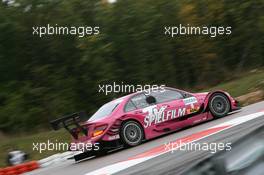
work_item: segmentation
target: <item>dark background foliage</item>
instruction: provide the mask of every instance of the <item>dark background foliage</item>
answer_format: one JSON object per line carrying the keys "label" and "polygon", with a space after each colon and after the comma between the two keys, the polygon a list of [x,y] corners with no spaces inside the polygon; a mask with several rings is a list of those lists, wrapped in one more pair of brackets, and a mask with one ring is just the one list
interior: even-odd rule
{"label": "dark background foliage", "polygon": [[[113,4],[109,4],[105,1],[92,0],[17,0],[18,5],[9,5],[0,2],[0,132],[29,131],[45,128],[49,125],[48,121],[64,114],[70,113],[84,109],[91,114],[104,103],[121,94],[98,94],[98,85],[115,82],[122,82],[130,84],[164,84],[175,87],[194,90],[206,88],[229,79],[246,70],[264,65],[264,37],[264,0],[249,1],[245,0],[235,1],[221,0],[217,1],[199,0],[178,1],[174,0],[120,0]],[[164,27],[169,25],[176,26],[180,24],[199,26],[232,26],[232,35],[214,37],[204,36],[179,36],[172,38],[164,35]],[[48,24],[66,26],[100,26],[100,34],[81,38],[74,36],[47,36],[39,37],[33,34],[32,26],[45,26]]]}

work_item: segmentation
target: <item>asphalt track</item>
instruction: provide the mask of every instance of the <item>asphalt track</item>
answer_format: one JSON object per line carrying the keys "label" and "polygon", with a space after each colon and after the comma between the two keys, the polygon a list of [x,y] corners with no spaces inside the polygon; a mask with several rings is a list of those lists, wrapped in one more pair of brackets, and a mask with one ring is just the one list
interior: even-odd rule
{"label": "asphalt track", "polygon": [[[36,170],[26,174],[29,175],[83,175],[88,173],[95,174],[94,171],[110,165],[130,159],[130,158],[148,151],[172,141],[192,135],[192,134],[200,132],[229,121],[254,113],[264,110],[264,101],[244,107],[240,112],[215,120],[205,123],[180,131],[168,135],[146,142],[139,146],[114,152],[102,157],[94,158],[76,163],[74,160],[69,160],[44,168]],[[127,168],[116,173],[120,175],[125,174],[160,174],[164,175],[171,174],[182,174],[186,169],[194,164],[198,160],[204,159],[211,154],[209,151],[198,151],[176,151],[172,153],[170,152],[166,153]],[[247,134],[259,126],[264,125],[264,116],[253,119],[241,124],[201,139],[197,142],[205,143],[217,142],[215,143],[223,142],[225,143],[230,142],[232,143],[241,137]]]}

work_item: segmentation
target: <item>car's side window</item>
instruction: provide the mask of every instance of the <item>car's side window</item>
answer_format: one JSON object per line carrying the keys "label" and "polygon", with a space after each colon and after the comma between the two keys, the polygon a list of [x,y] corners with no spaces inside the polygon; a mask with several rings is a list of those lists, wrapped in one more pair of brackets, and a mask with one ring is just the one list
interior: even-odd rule
{"label": "car's side window", "polygon": [[126,105],[125,108],[125,112],[127,112],[137,109],[135,105],[130,101],[132,100],[129,100]]}
{"label": "car's side window", "polygon": [[165,89],[166,90],[155,91],[151,92],[151,95],[155,97],[156,99],[157,104],[160,103],[161,103],[174,100],[182,99],[184,98],[182,94],[179,92],[175,90]]}
{"label": "car's side window", "polygon": [[135,105],[137,109],[148,107],[149,105],[146,101],[146,96],[143,94],[139,94],[131,98],[131,102]]}

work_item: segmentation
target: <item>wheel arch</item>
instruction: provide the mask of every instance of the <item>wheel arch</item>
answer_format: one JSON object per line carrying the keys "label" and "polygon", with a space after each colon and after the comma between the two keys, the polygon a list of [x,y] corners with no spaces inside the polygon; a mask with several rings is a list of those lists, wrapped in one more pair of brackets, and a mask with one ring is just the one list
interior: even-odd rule
{"label": "wheel arch", "polygon": [[211,97],[215,94],[219,93],[223,95],[228,99],[230,107],[230,111],[229,112],[232,110],[231,101],[229,94],[228,95],[225,91],[219,90],[214,90],[216,91],[209,92],[204,101],[204,111],[207,112],[209,111],[209,102]]}
{"label": "wheel arch", "polygon": [[132,116],[125,116],[127,115],[123,116],[122,123],[121,121],[120,127],[120,131],[122,126],[125,122],[132,121],[137,122],[140,126],[143,132],[143,139],[147,138],[146,137],[146,132],[144,127],[140,120]]}

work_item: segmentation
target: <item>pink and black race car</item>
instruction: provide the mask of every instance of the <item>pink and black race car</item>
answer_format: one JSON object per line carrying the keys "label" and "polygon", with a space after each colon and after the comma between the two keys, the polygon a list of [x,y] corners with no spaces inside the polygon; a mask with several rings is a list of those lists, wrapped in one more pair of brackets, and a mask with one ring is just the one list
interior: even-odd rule
{"label": "pink and black race car", "polygon": [[[230,112],[240,109],[237,101],[226,92],[222,91],[217,91],[202,93],[192,93],[181,90],[165,87],[167,88],[161,89],[151,90],[147,92],[137,92],[114,100],[105,104],[95,113],[90,118],[83,112],[75,113],[55,120],[50,123],[55,131],[63,126],[73,137],[72,143],[78,144],[79,143],[100,143],[100,152],[115,148],[119,145],[134,146],[139,145],[142,141],[151,139],[183,128],[189,126],[195,125],[209,120],[226,116]],[[88,151],[74,158],[77,160],[83,159],[89,155]]]}

